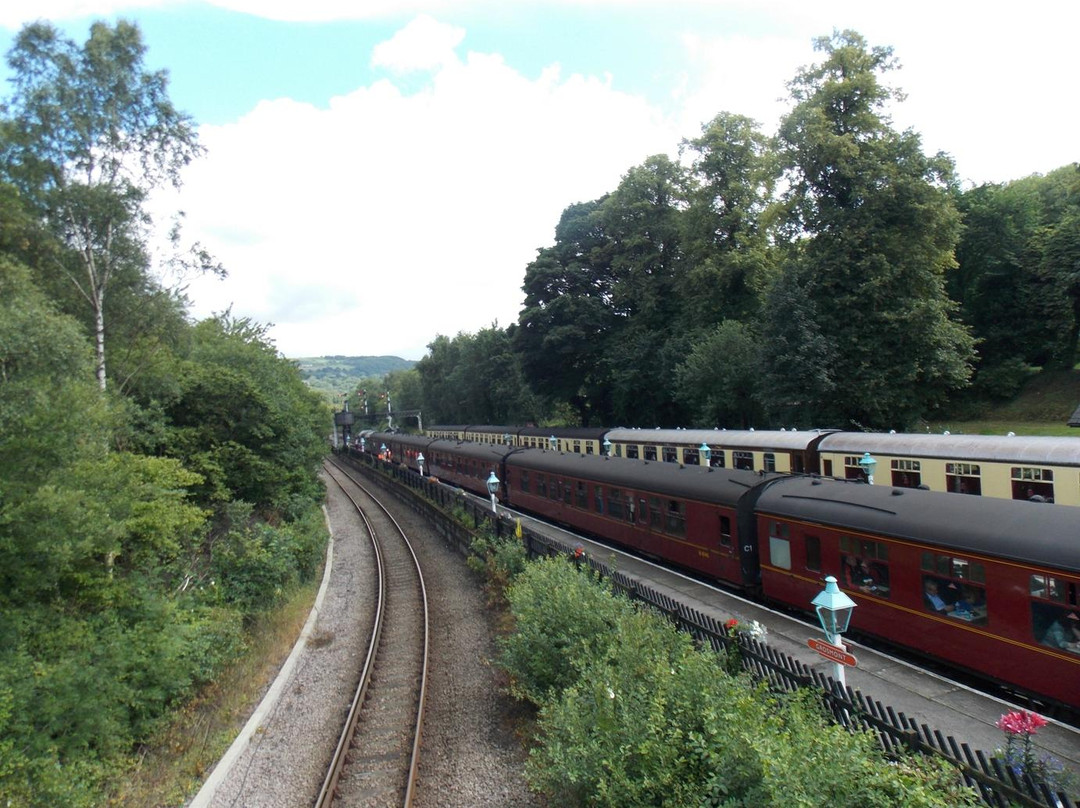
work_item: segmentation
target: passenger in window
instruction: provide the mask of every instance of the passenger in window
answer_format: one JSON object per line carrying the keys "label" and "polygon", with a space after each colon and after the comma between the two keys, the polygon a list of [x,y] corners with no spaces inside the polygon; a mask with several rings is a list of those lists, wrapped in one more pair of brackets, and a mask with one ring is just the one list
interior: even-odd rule
{"label": "passenger in window", "polygon": [[934,611],[946,613],[950,613],[956,608],[955,604],[947,602],[939,592],[938,582],[932,579],[926,579],[924,585],[924,595],[927,603]]}
{"label": "passenger in window", "polygon": [[1051,647],[1080,653],[1080,619],[1075,612],[1069,612],[1065,617],[1056,619],[1052,622],[1043,638],[1042,643]]}
{"label": "passenger in window", "polygon": [[977,589],[970,587],[964,587],[962,591],[962,596],[954,605],[954,614],[959,617],[969,620],[977,619],[980,615],[980,609],[982,605],[981,593]]}
{"label": "passenger in window", "polygon": [[853,556],[844,556],[843,561],[843,570],[845,583],[850,588],[869,593],[887,587],[887,576],[873,566],[865,559]]}

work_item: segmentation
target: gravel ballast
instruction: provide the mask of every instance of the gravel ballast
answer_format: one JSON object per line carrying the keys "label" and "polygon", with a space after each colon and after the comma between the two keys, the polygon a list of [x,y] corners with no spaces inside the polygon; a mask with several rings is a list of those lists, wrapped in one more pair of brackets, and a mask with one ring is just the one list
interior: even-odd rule
{"label": "gravel ballast", "polygon": [[[244,730],[190,806],[263,808],[311,805],[318,794],[362,664],[371,596],[371,548],[353,506],[332,481],[327,480],[327,516],[333,537],[332,563],[313,625],[299,641],[292,664],[284,668],[253,724]],[[486,604],[480,579],[425,521],[386,491],[377,494],[409,535],[424,572],[430,608],[431,636],[428,701],[424,725],[419,782],[411,804],[416,808],[538,806],[542,803],[527,790],[523,775],[524,751],[514,732],[513,717],[517,705],[505,694],[499,672],[491,661],[495,655],[494,618]]]}

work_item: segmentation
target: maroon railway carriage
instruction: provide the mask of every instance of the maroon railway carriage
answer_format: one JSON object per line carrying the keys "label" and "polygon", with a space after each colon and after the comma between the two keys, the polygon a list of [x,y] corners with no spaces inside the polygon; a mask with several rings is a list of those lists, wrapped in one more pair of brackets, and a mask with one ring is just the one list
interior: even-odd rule
{"label": "maroon railway carriage", "polygon": [[849,630],[880,637],[976,673],[1068,705],[1080,708],[1080,512],[1043,504],[967,497],[917,490],[855,484],[817,478],[794,478],[765,487],[756,503],[763,594],[771,600],[806,609],[828,574],[857,602]]}
{"label": "maroon railway carriage", "polygon": [[403,463],[415,471],[419,471],[418,457],[421,452],[424,456],[424,474],[483,496],[487,496],[486,482],[493,470],[501,481],[503,457],[514,448],[504,446],[434,439],[415,435],[377,433],[370,439],[377,443],[385,443],[391,452],[391,461]]}
{"label": "maroon railway carriage", "polygon": [[508,454],[505,465],[507,503],[579,530],[601,536],[654,557],[742,586],[755,586],[757,579],[757,556],[755,543],[742,541],[743,529],[753,534],[753,521],[740,525],[737,511],[740,500],[752,494],[763,478],[756,473],[601,457],[594,455],[572,454],[527,448]]}

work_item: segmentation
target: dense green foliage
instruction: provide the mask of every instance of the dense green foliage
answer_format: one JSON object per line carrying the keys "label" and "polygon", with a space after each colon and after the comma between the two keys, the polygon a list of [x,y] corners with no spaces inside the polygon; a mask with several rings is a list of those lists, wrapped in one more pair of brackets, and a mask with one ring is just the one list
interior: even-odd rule
{"label": "dense green foliage", "polygon": [[566,560],[548,559],[531,563],[508,590],[515,630],[503,641],[502,663],[511,677],[514,692],[539,705],[536,743],[526,766],[531,786],[554,804],[565,806],[649,807],[814,805],[947,808],[979,805],[977,795],[962,786],[958,773],[942,762],[913,757],[887,760],[872,734],[849,731],[828,721],[811,694],[777,696],[741,677],[724,674],[722,661],[659,617],[639,610]]}
{"label": "dense green foliage", "polygon": [[96,24],[82,50],[42,23],[26,27],[8,57],[17,81],[0,123],[0,615],[0,805],[53,807],[103,805],[108,782],[164,721],[244,647],[246,625],[318,571],[326,538],[319,505],[324,491],[317,476],[330,420],[327,407],[268,341],[263,327],[225,315],[192,324],[181,297],[154,279],[143,234],[145,193],[198,152],[190,128],[166,102],[164,75],[141,73],[142,46],[137,28]]}
{"label": "dense green foliage", "polygon": [[789,84],[790,106],[773,137],[745,117],[721,112],[683,145],[683,161],[655,155],[628,170],[617,188],[595,200],[570,204],[555,227],[554,238],[524,270],[524,304],[516,324],[477,335],[437,336],[419,365],[425,419],[431,423],[527,423],[683,427],[833,427],[901,430],[1013,394],[1035,371],[1073,366],[1080,329],[1080,173],[1076,165],[1010,183],[960,190],[948,155],[924,155],[918,133],[893,128],[886,106],[904,97],[884,79],[898,66],[889,48],[871,47],[856,33],[844,30],[815,42],[823,61],[801,69]]}

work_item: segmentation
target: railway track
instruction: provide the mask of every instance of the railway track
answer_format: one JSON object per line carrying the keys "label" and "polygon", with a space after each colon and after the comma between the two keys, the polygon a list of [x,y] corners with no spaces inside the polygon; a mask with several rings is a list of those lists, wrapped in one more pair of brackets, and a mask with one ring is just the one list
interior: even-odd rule
{"label": "railway track", "polygon": [[316,803],[316,808],[410,805],[417,776],[427,682],[429,631],[427,597],[420,565],[403,530],[382,504],[344,467],[328,461],[327,473],[354,504],[372,541],[376,561],[372,574],[376,577],[374,610],[369,642],[358,685],[336,749]]}

